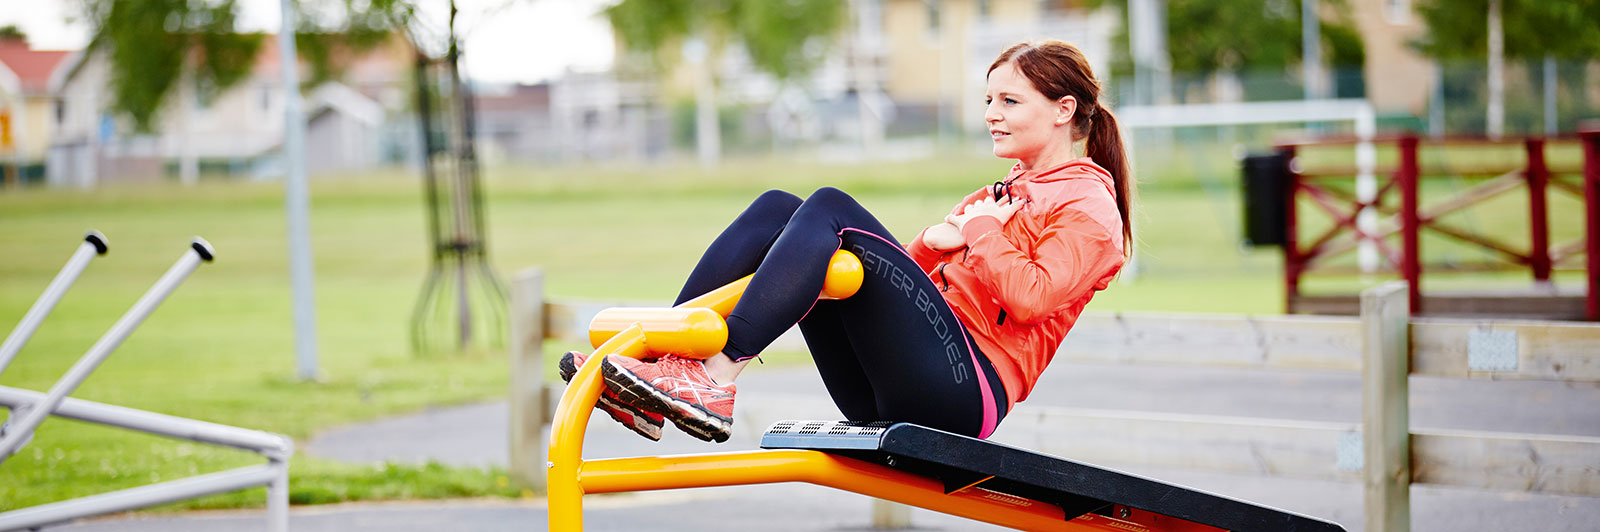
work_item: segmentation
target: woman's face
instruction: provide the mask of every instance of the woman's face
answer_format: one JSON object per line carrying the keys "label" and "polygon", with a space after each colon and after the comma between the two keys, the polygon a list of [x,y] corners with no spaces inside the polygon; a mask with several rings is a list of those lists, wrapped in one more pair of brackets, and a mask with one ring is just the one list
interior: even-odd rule
{"label": "woman's face", "polygon": [[1014,62],[1009,62],[996,68],[989,74],[987,83],[985,120],[994,143],[994,153],[997,157],[1020,160],[1026,167],[1031,167],[1042,158],[1054,161],[1064,149],[1070,159],[1071,150],[1070,121],[1076,105],[1075,99],[1070,96],[1057,100],[1048,99],[1018,70]]}

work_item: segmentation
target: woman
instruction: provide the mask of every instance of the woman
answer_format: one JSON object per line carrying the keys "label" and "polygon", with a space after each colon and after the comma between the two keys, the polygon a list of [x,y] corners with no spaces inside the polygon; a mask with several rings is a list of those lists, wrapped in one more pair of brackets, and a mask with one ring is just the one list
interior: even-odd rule
{"label": "woman", "polygon": [[[852,198],[837,189],[823,188],[804,200],[777,190],[762,195],[709,247],[679,294],[679,303],[752,273],[753,279],[728,319],[729,341],[721,354],[700,361],[670,355],[652,362],[611,355],[601,365],[607,387],[597,406],[645,437],[658,440],[665,419],[702,440],[724,442],[730,434],[736,378],[746,364],[793,324],[798,323],[831,397],[848,419],[903,421],[986,439],[1013,405],[1024,398],[1095,291],[1105,289],[1128,257],[1131,180],[1115,118],[1101,103],[1101,88],[1080,51],[1066,42],[1049,40],[1015,45],[1001,53],[988,70],[985,119],[998,157],[1018,160],[1005,179],[968,195],[939,223],[930,226],[904,247]],[[866,267],[864,286],[850,299],[817,301],[830,256],[841,247],[855,253]],[[571,352],[560,361],[563,377],[569,379],[586,355]],[[1077,143],[1085,145],[1085,157],[1077,157]]]}

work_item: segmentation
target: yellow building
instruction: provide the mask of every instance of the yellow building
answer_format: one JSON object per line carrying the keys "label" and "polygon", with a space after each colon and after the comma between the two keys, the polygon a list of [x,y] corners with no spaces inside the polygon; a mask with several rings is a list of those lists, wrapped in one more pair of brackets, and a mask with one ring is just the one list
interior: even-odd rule
{"label": "yellow building", "polygon": [[49,91],[50,78],[73,52],[32,50],[23,40],[0,41],[0,164],[8,167],[5,178],[8,182],[18,176],[13,168],[25,168],[42,164],[48,147],[57,110],[57,99]]}
{"label": "yellow building", "polygon": [[1424,19],[1414,13],[1412,0],[1354,0],[1351,4],[1353,19],[1362,37],[1366,59],[1363,71],[1367,98],[1376,110],[1386,113],[1399,112],[1420,116],[1425,113],[1434,74],[1431,61],[1408,46],[1407,42],[1422,38],[1427,30]]}

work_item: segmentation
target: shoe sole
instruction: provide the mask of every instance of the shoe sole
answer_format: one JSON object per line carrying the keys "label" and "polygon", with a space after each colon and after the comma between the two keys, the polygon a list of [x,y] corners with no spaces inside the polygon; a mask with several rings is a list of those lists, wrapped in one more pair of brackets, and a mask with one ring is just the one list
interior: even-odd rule
{"label": "shoe sole", "polygon": [[638,410],[662,415],[685,433],[704,441],[719,443],[727,441],[731,434],[732,420],[711,412],[698,405],[676,398],[661,391],[627,370],[613,365],[609,360],[602,362],[601,373],[607,385],[616,395],[618,400]]}
{"label": "shoe sole", "polygon": [[[641,436],[654,441],[659,441],[662,437],[662,431],[665,423],[658,423],[649,418],[648,414],[622,402],[613,400],[602,393],[597,402],[600,409],[608,414],[614,420]],[[569,382],[578,369],[572,356],[564,355],[558,363],[558,370],[563,381]],[[625,418],[620,412],[626,412],[632,415],[631,419]]]}

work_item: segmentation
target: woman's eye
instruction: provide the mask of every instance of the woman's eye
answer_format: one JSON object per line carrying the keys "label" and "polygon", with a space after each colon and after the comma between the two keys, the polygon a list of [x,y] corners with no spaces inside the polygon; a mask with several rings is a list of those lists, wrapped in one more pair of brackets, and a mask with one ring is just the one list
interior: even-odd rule
{"label": "woman's eye", "polygon": [[1008,104],[1017,104],[1016,100],[1008,98],[1007,97],[1004,101]]}

